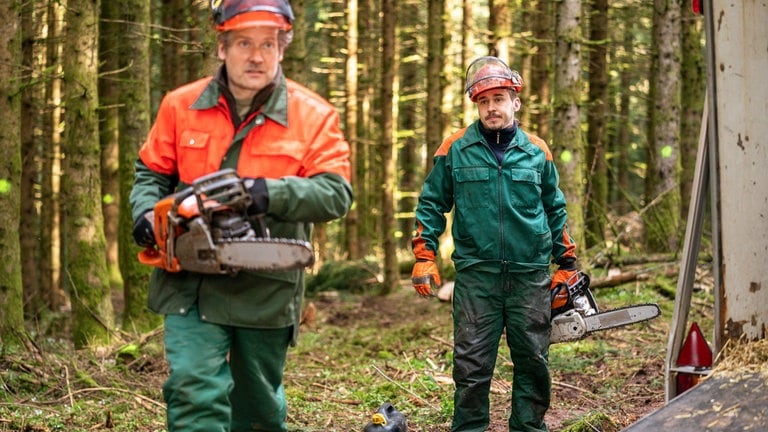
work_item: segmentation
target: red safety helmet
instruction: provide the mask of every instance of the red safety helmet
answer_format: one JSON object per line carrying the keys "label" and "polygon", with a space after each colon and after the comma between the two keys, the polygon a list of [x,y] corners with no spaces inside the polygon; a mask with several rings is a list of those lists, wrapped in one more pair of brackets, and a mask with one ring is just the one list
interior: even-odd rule
{"label": "red safety helmet", "polygon": [[523,80],[518,72],[510,69],[503,61],[496,57],[490,56],[484,56],[473,61],[467,69],[465,91],[472,102],[476,101],[478,95],[484,91],[495,88],[511,88],[517,93],[521,92],[523,85]]}
{"label": "red safety helmet", "polygon": [[290,5],[287,0],[212,0],[211,5],[216,31],[221,32],[259,26],[267,26],[279,28],[287,31],[291,29],[294,16]]}

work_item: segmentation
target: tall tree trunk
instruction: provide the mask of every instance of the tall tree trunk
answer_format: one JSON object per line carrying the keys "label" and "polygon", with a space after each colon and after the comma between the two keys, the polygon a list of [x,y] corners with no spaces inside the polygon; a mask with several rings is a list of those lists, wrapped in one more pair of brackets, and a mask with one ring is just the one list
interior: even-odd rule
{"label": "tall tree trunk", "polygon": [[100,153],[99,149],[97,84],[98,66],[98,32],[99,2],[90,0],[69,0],[67,6],[63,70],[66,102],[64,121],[67,126],[63,147],[65,153],[62,182],[64,225],[64,241],[66,254],[64,268],[64,286],[69,290],[72,303],[73,321],[73,338],[76,347],[81,348],[89,345],[98,346],[109,342],[110,331],[113,327],[113,315],[105,256],[106,250],[103,228],[104,224],[101,209]]}
{"label": "tall tree trunk", "polygon": [[589,108],[587,112],[588,133],[587,138],[587,153],[586,158],[587,180],[585,230],[584,236],[586,248],[590,248],[603,242],[607,213],[607,179],[605,129],[608,106],[607,90],[608,86],[607,52],[608,38],[608,0],[593,0],[591,8],[589,24],[591,49],[589,53]]}
{"label": "tall tree trunk", "polygon": [[[119,82],[117,74],[120,57],[119,48],[124,36],[116,29],[123,29],[119,22],[122,18],[117,11],[120,2],[108,2],[102,4],[99,34],[99,71],[98,92],[100,108],[99,113],[99,130],[101,154],[102,209],[104,221],[104,232],[107,248],[106,259],[110,277],[110,283],[116,293],[122,283],[118,262],[118,225],[121,197],[119,187],[118,122]],[[132,52],[127,57],[131,58]]]}
{"label": "tall tree trunk", "polygon": [[383,73],[381,85],[381,102],[382,110],[381,117],[382,137],[380,143],[383,172],[381,187],[381,231],[383,235],[384,263],[384,280],[381,294],[385,295],[394,291],[399,281],[394,228],[394,193],[396,181],[396,168],[394,127],[395,123],[394,106],[394,87],[396,79],[397,69],[396,40],[395,41],[397,4],[396,0],[382,0],[382,50],[381,69]]}
{"label": "tall tree trunk", "polygon": [[381,140],[382,128],[381,118],[380,88],[384,71],[380,67],[380,41],[382,21],[379,16],[381,2],[374,0],[362,0],[358,17],[360,21],[359,29],[366,29],[362,34],[360,52],[362,56],[360,80],[360,101],[359,130],[365,133],[365,138],[359,139],[357,160],[355,166],[361,189],[355,191],[356,207],[365,211],[360,212],[358,233],[361,253],[380,247],[379,239],[381,231],[379,224],[381,220],[380,214],[382,167],[377,144]]}
{"label": "tall tree trunk", "polygon": [[[477,114],[474,105],[465,94],[465,73],[470,63],[474,60],[474,56],[472,48],[475,42],[473,35],[475,23],[472,11],[472,0],[462,0],[462,6],[463,10],[462,17],[461,35],[462,39],[461,44],[461,63],[462,79],[460,82],[460,93],[462,96],[462,110],[463,116],[461,124],[457,128],[471,123]],[[431,151],[428,156],[431,158],[435,151]],[[436,146],[433,150],[437,150]],[[430,168],[432,163],[430,160]],[[447,136],[447,134],[442,135]]]}
{"label": "tall tree trunk", "polygon": [[[121,103],[118,111],[119,125],[119,184],[121,197],[128,197],[132,188],[134,168],[139,146],[145,139],[150,127],[150,87],[149,40],[150,14],[148,2],[142,0],[122,0],[114,5],[121,19],[119,25],[114,28],[121,37],[119,52],[121,75],[117,85]],[[124,309],[123,314],[123,328],[133,331],[147,331],[161,324],[161,317],[150,312],[147,308],[147,287],[152,268],[138,262],[137,255],[139,248],[134,243],[132,236],[132,221],[130,205],[127,199],[121,199],[120,203],[119,222],[119,265],[123,280]]]}
{"label": "tall tree trunk", "polygon": [[26,221],[19,226],[19,233],[21,252],[21,268],[24,291],[24,308],[26,316],[38,316],[45,306],[40,284],[42,277],[39,264],[42,251],[38,240],[41,224],[36,188],[41,172],[42,146],[37,133],[41,116],[44,88],[41,84],[40,71],[44,70],[40,57],[41,51],[35,41],[42,40],[40,33],[41,9],[37,8],[35,1],[21,2],[21,22],[22,42],[21,61],[26,72],[18,76],[22,83],[20,127],[22,167],[21,186],[21,220]]}
{"label": "tall tree trunk", "polygon": [[444,130],[442,122],[443,118],[441,107],[443,98],[442,70],[444,61],[443,43],[444,23],[443,25],[444,0],[429,0],[427,6],[427,68],[426,83],[427,87],[426,112],[426,159],[424,165],[424,174],[428,173],[433,164],[433,156],[442,141]]}
{"label": "tall tree trunk", "polygon": [[50,310],[57,311],[69,309],[69,300],[62,286],[61,279],[61,259],[60,198],[62,118],[61,95],[62,73],[61,56],[61,42],[63,14],[63,7],[57,2],[48,2],[47,11],[46,68],[47,72],[45,93],[48,108],[43,125],[43,139],[41,187],[40,267],[41,271],[41,291]]}
{"label": "tall tree trunk", "polygon": [[21,344],[24,328],[22,299],[23,295],[20,246],[19,237],[22,165],[21,160],[21,142],[20,127],[21,107],[20,103],[22,67],[21,1],[0,2],[0,16],[4,17],[4,24],[0,30],[0,72],[0,94],[4,95],[0,100],[0,141],[0,156],[4,162],[0,166],[0,210],[3,222],[0,226],[0,260],[2,270],[0,274],[0,321],[0,340],[4,345],[13,346]]}
{"label": "tall tree trunk", "polygon": [[[359,43],[358,18],[358,0],[347,0],[347,55],[345,65],[345,71],[346,75],[345,86],[346,101],[344,115],[345,134],[350,146],[350,160],[352,164],[351,173],[351,184],[354,191],[362,191],[364,187],[355,164],[359,161],[358,116],[358,48]],[[346,249],[350,260],[357,260],[361,258],[361,251],[359,238],[360,208],[357,204],[352,206],[345,219],[345,229]]]}
{"label": "tall tree trunk", "polygon": [[[521,37],[521,35],[531,35],[533,31],[535,12],[529,4],[534,2],[526,2],[525,5],[518,8],[517,5],[512,6],[516,11],[513,20],[513,27],[520,43],[516,44],[516,52],[512,54],[512,59],[518,59],[512,63],[516,63],[518,70],[525,83],[525,78],[530,78],[532,75],[532,68],[535,49],[535,42],[531,36],[525,37]],[[530,121],[530,108],[527,103],[526,106],[517,113],[516,117],[522,125],[529,125]],[[530,104],[530,85],[524,85],[521,94],[521,100],[527,100]],[[531,133],[532,131],[529,126],[526,126]]]}
{"label": "tall tree trunk", "polygon": [[[429,40],[431,29],[425,34],[421,20],[423,6],[416,2],[407,2],[397,11],[400,18],[398,39],[399,43],[398,57],[403,59],[399,66],[398,116],[396,154],[396,186],[394,204],[396,250],[407,250],[410,246],[411,235],[414,225],[414,211],[423,173],[422,155],[424,138],[417,132],[430,122],[424,118],[424,110],[430,110],[430,105],[424,106],[424,99],[417,96],[424,92],[425,81],[424,66],[420,60],[424,53],[425,39]],[[436,117],[438,128],[442,123],[442,102],[440,97],[434,101],[433,113]],[[437,65],[436,76],[439,85],[441,80],[442,62]],[[430,63],[429,44],[427,41],[427,63]],[[442,44],[442,30],[437,35],[439,39],[438,46]],[[431,77],[428,72],[427,81]]]}
{"label": "tall tree trunk", "polygon": [[535,47],[532,64],[532,74],[528,80],[530,84],[524,108],[529,115],[531,122],[527,127],[546,141],[550,142],[550,127],[552,115],[552,110],[550,96],[550,75],[552,70],[551,59],[552,34],[551,30],[554,26],[552,7],[552,0],[536,0],[533,6],[532,21],[533,21],[532,30]]}
{"label": "tall tree trunk", "polygon": [[489,0],[489,15],[488,30],[490,33],[490,39],[488,42],[488,51],[489,55],[498,57],[507,63],[511,63],[511,50],[513,42],[511,37],[512,27],[512,17],[509,8],[509,2],[500,0]]}
{"label": "tall tree trunk", "polygon": [[291,5],[295,19],[292,27],[293,31],[293,39],[289,47],[286,51],[282,63],[282,67],[285,75],[297,82],[306,84],[310,82],[310,75],[311,69],[307,67],[308,62],[307,41],[309,34],[307,30],[307,25],[306,0],[292,0]]}
{"label": "tall tree trunk", "polygon": [[552,143],[552,150],[560,175],[560,185],[568,201],[569,231],[578,244],[583,244],[583,185],[583,155],[584,147],[581,136],[580,108],[581,82],[581,43],[582,39],[580,21],[581,0],[563,0],[558,6],[556,33],[557,37],[555,57],[554,125]]}
{"label": "tall tree trunk", "polygon": [[183,44],[177,34],[181,29],[185,27],[185,20],[187,8],[186,2],[182,0],[164,0],[161,4],[162,23],[161,38],[163,42],[161,46],[162,55],[161,59],[161,69],[162,73],[160,87],[161,95],[187,82],[187,75],[185,70],[182,51],[183,49]]}
{"label": "tall tree trunk", "polygon": [[706,74],[702,42],[702,33],[701,20],[692,14],[685,14],[681,21],[682,34],[681,97],[681,108],[680,158],[682,169],[680,182],[681,188],[681,221],[686,221],[692,190],[694,172],[697,155],[699,132],[702,120],[702,116],[706,83]]}
{"label": "tall tree trunk", "polygon": [[608,146],[610,152],[616,156],[612,158],[611,169],[611,179],[609,187],[610,206],[616,215],[622,215],[632,209],[630,193],[630,149],[632,145],[630,138],[631,122],[631,113],[630,104],[631,92],[626,90],[631,88],[633,76],[637,74],[636,68],[631,66],[631,59],[637,22],[636,11],[630,8],[621,8],[619,14],[617,26],[623,29],[621,37],[620,46],[614,46],[613,57],[615,63],[628,65],[619,68],[617,106],[615,110],[618,114],[611,124]]}
{"label": "tall tree trunk", "polygon": [[645,241],[649,252],[676,252],[679,248],[681,216],[680,190],[678,185],[680,168],[679,153],[680,114],[679,110],[680,94],[680,17],[681,9],[680,0],[654,0],[653,35],[656,52],[653,62],[654,70],[651,76],[650,113],[648,160],[648,169],[646,175],[646,201],[648,208],[644,215]]}

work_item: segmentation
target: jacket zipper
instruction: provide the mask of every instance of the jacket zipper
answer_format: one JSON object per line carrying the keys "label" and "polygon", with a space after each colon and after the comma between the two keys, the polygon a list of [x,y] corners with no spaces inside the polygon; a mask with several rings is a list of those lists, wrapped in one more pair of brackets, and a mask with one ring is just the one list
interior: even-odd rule
{"label": "jacket zipper", "polygon": [[[508,263],[506,259],[504,233],[503,200],[503,192],[502,188],[503,184],[503,171],[502,169],[505,150],[502,154],[502,161],[497,164],[497,172],[498,194],[497,198],[499,213],[500,241],[501,258],[502,268],[502,273],[506,275],[508,268]],[[496,148],[500,148],[500,131],[497,131],[496,142]]]}

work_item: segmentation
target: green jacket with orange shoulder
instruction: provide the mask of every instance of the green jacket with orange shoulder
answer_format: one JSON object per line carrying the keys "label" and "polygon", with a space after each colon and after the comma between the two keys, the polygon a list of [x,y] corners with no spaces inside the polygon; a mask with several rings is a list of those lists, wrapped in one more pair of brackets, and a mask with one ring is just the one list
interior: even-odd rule
{"label": "green jacket with orange shoulder", "polygon": [[417,259],[434,260],[438,249],[438,239],[446,227],[446,213],[453,211],[452,233],[454,248],[452,258],[457,271],[470,267],[479,270],[494,272],[517,272],[548,268],[551,260],[559,264],[566,257],[575,259],[575,245],[567,230],[566,198],[558,186],[559,178],[550,150],[543,140],[518,128],[500,163],[480,132],[479,120],[447,137],[434,155],[434,166],[426,178],[416,211],[415,233],[412,242],[414,253]]}
{"label": "green jacket with orange shoulder", "polygon": [[[269,196],[266,222],[273,237],[310,240],[312,224],[342,217],[349,210],[353,198],[350,183],[349,147],[340,129],[338,113],[332,105],[308,89],[284,77],[281,73],[271,94],[262,106],[242,121],[235,119],[217,80],[210,77],[185,85],[167,94],[162,101],[154,124],[139,153],[133,187],[130,197],[134,221],[161,199],[189,185],[200,176],[226,168],[235,168],[241,177],[265,177]],[[149,291],[149,308],[160,314],[185,314],[196,301],[202,320],[220,324],[257,328],[279,328],[293,326],[296,331],[300,317],[304,274],[302,270],[263,272],[240,271],[235,275],[206,275],[189,272],[171,273],[156,268],[151,277]]]}

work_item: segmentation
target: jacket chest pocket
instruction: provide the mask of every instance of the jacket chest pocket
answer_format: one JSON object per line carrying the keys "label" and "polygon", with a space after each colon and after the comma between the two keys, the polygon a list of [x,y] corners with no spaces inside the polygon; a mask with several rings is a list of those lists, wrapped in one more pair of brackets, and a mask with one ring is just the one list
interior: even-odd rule
{"label": "jacket chest pocket", "polygon": [[516,168],[509,171],[509,177],[511,181],[508,190],[510,202],[514,207],[521,208],[537,208],[541,200],[541,175],[537,170],[522,168]]}
{"label": "jacket chest pocket", "polygon": [[185,130],[181,132],[178,143],[177,159],[179,176],[182,181],[190,183],[195,179],[216,169],[215,166],[211,166],[211,144],[212,138],[210,133],[203,131],[189,130]]}
{"label": "jacket chest pocket", "polygon": [[486,167],[467,167],[465,168],[458,168],[454,171],[455,185],[455,199],[457,207],[468,208],[484,208],[491,207],[491,203],[498,198],[490,196],[492,192],[491,181],[491,169]]}
{"label": "jacket chest pocket", "polygon": [[302,176],[302,160],[306,151],[301,142],[291,140],[264,139],[260,140],[246,141],[245,147],[240,156],[239,171],[247,176],[258,177],[258,176],[275,178],[289,175]]}

